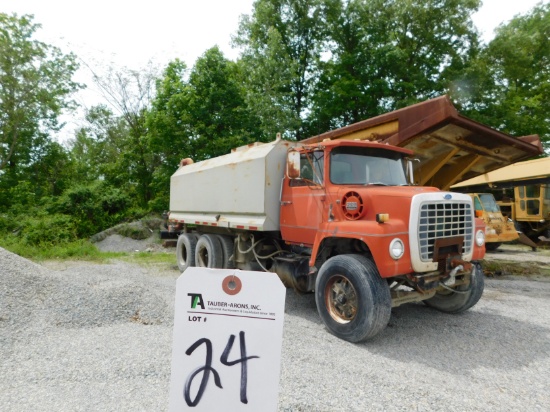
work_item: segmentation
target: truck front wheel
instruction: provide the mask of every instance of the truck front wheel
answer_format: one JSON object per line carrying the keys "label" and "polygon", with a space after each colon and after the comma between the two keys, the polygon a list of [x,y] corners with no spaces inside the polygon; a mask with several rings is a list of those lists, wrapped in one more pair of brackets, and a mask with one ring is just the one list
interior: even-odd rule
{"label": "truck front wheel", "polygon": [[470,278],[470,285],[462,285],[455,288],[456,292],[445,289],[437,292],[432,298],[424,301],[425,304],[440,311],[448,313],[460,313],[472,307],[478,302],[482,295],[484,288],[484,275],[480,265],[474,263]]}
{"label": "truck front wheel", "polygon": [[340,255],[331,258],[323,264],[316,279],[315,297],[319,315],[330,332],[341,339],[356,343],[372,338],[386,327],[391,315],[391,299],[388,285],[380,276],[376,267],[372,261],[361,255]]}
{"label": "truck front wheel", "polygon": [[178,238],[176,249],[176,254],[178,267],[180,272],[184,272],[188,267],[195,265],[195,253],[197,242],[198,236],[193,233],[182,233]]}

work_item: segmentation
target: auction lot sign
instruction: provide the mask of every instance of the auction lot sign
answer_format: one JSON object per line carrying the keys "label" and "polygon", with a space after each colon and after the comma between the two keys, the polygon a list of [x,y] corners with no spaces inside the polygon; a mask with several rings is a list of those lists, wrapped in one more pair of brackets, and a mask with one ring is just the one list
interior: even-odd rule
{"label": "auction lot sign", "polygon": [[177,279],[173,340],[169,411],[277,411],[283,322],[286,289],[276,274],[272,273],[190,267]]}

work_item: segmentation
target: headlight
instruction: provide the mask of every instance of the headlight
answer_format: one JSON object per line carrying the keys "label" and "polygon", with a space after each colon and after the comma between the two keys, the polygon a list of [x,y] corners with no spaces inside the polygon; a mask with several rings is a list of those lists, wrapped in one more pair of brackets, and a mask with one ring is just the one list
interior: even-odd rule
{"label": "headlight", "polygon": [[404,245],[402,241],[397,238],[392,240],[390,244],[389,249],[390,256],[394,259],[399,259],[403,256],[404,252]]}
{"label": "headlight", "polygon": [[478,230],[476,233],[475,239],[477,246],[481,247],[482,246],[484,245],[485,241],[485,234],[483,230]]}

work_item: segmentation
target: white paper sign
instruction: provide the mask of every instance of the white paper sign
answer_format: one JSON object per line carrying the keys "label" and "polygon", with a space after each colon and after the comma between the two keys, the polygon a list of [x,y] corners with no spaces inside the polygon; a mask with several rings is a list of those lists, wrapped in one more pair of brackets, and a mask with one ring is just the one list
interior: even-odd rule
{"label": "white paper sign", "polygon": [[275,273],[190,267],[177,279],[174,326],[169,411],[276,411],[277,407],[285,298],[286,289]]}

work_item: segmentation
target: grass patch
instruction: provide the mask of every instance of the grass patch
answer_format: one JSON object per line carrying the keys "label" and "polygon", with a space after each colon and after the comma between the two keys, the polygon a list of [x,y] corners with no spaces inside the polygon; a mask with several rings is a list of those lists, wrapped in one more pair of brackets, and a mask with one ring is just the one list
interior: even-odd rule
{"label": "grass patch", "polygon": [[170,268],[176,265],[175,253],[153,252],[102,252],[92,243],[86,240],[81,240],[73,242],[55,245],[42,244],[37,246],[29,245],[25,245],[21,243],[4,239],[0,239],[0,247],[27,259],[37,262],[49,260],[61,261],[68,260],[78,260],[102,263],[106,263],[113,260],[120,260],[141,265],[159,265],[163,267]]}
{"label": "grass patch", "polygon": [[519,262],[492,260],[483,260],[482,265],[485,275],[490,276],[501,276],[506,275],[527,277],[538,276],[546,276],[550,277],[550,267],[544,264],[535,262]]}
{"label": "grass patch", "polygon": [[9,251],[28,259],[35,261],[52,260],[65,260],[74,259],[96,261],[102,259],[101,253],[91,242],[84,240],[80,240],[61,244],[51,245],[46,244],[34,245],[28,245],[18,242],[12,242],[1,239],[0,246]]}

